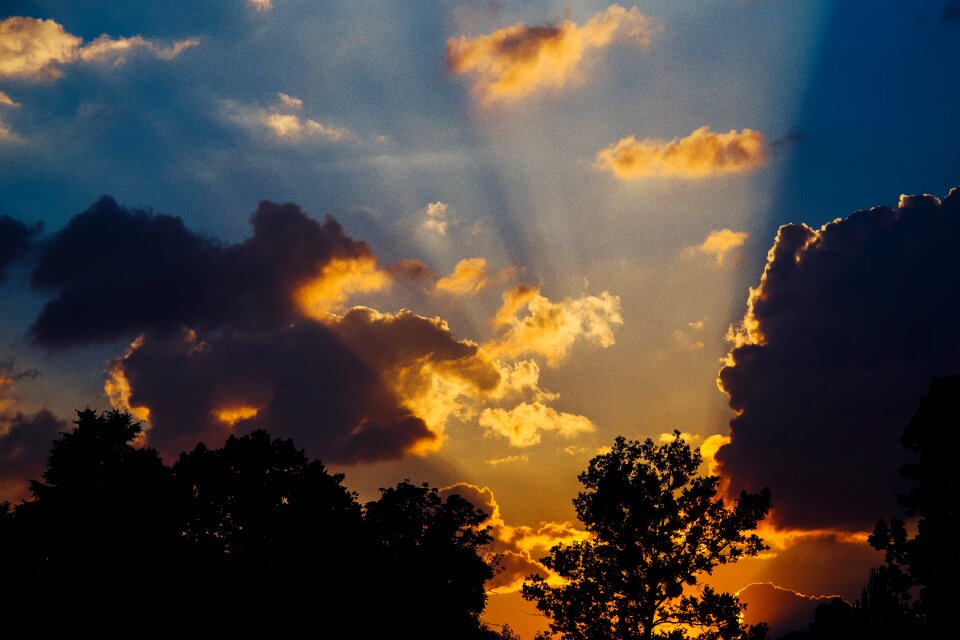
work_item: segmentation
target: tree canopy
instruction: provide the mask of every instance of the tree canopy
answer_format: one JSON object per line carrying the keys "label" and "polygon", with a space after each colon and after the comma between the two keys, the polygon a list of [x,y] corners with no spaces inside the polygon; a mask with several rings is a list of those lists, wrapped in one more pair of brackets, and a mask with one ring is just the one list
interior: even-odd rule
{"label": "tree canopy", "polygon": [[623,640],[661,638],[683,638],[693,628],[704,638],[739,638],[748,633],[739,620],[743,606],[735,595],[698,585],[698,580],[717,566],[755,555],[767,547],[753,531],[770,509],[770,493],[766,489],[754,494],[743,492],[731,508],[718,495],[719,477],[697,475],[703,458],[675,433],[671,442],[658,446],[650,439],[640,442],[617,437],[610,452],[594,457],[579,478],[584,488],[573,501],[578,515],[593,538],[554,548],[542,562],[564,581],[554,586],[541,576],[529,577],[522,594],[551,618],[551,629],[567,640]]}
{"label": "tree canopy", "polygon": [[0,610],[30,617],[36,628],[57,624],[115,632],[146,620],[183,628],[188,624],[225,633],[265,628],[278,635],[305,627],[349,629],[351,637],[395,637],[486,639],[509,637],[489,630],[480,618],[486,602],[484,584],[492,575],[487,546],[491,539],[484,526],[487,515],[458,495],[442,498],[436,488],[404,482],[382,490],[380,498],[363,505],[342,483],[342,474],[332,474],[288,440],[273,439],[263,430],[229,438],[219,450],[199,445],[168,467],[154,450],[140,445],[141,427],[127,412],[101,412],[79,411],[75,429],[55,440],[42,481],[32,482],[32,497],[15,507],[0,503],[0,562],[5,576],[0,585]]}

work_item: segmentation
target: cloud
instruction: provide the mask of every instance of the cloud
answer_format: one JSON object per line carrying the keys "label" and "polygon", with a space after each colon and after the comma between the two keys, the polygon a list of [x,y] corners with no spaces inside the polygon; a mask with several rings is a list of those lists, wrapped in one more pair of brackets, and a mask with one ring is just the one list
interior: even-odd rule
{"label": "cloud", "polygon": [[28,496],[28,479],[39,479],[44,468],[52,443],[62,431],[68,431],[68,425],[45,409],[32,413],[26,413],[18,409],[16,401],[12,396],[13,381],[23,377],[32,377],[37,372],[14,372],[12,361],[0,361],[0,502],[20,500]]}
{"label": "cloud", "polygon": [[480,414],[479,423],[489,434],[506,437],[512,447],[528,447],[540,442],[542,433],[546,431],[556,431],[561,438],[572,439],[581,434],[595,431],[596,428],[588,418],[580,415],[560,412],[539,402],[520,404],[509,410],[498,408],[487,408]]}
{"label": "cloud", "polygon": [[[369,247],[346,236],[339,225],[330,218],[322,224],[310,218],[297,205],[261,202],[251,219],[254,234],[242,243],[225,246],[187,230],[180,218],[120,207],[112,198],[105,197],[74,217],[43,246],[31,282],[36,289],[55,291],[30,329],[34,340],[47,347],[60,347],[133,337],[142,332],[177,333],[183,325],[197,328],[222,326],[228,322],[248,326],[271,326],[299,313],[297,293],[323,275],[325,268],[351,261],[368,265],[375,259]],[[329,293],[337,303],[344,291],[365,286],[350,279],[350,268],[336,269],[341,289]]]}
{"label": "cloud", "polygon": [[109,61],[115,64],[121,64],[125,62],[128,54],[141,50],[148,51],[160,60],[171,60],[176,58],[185,50],[200,44],[199,39],[191,39],[179,41],[165,47],[157,44],[140,36],[125,38],[112,38],[104,34],[79,49],[79,61]]}
{"label": "cloud", "polygon": [[[175,454],[200,440],[217,447],[228,435],[262,427],[281,437],[290,437],[323,460],[346,463],[368,462],[429,453],[442,446],[450,420],[474,421],[487,409],[503,404],[517,407],[485,414],[500,422],[537,417],[522,435],[530,445],[545,429],[568,437],[593,427],[585,417],[557,412],[545,405],[558,396],[539,387],[540,367],[534,360],[517,358],[529,349],[497,349],[455,337],[443,318],[422,316],[405,309],[392,314],[346,303],[354,293],[381,291],[399,278],[424,278],[425,265],[409,260],[381,269],[370,246],[348,237],[334,220],[315,221],[294,204],[260,203],[251,219],[252,235],[242,242],[223,244],[189,230],[178,217],[122,207],[105,196],[42,243],[31,285],[52,292],[30,330],[36,343],[54,349],[133,338],[126,352],[108,362],[104,391],[114,407],[127,410],[148,424],[146,439],[165,454]],[[619,303],[609,296],[552,303],[534,290],[514,311],[504,335],[515,342],[534,329],[521,327],[525,321],[543,333],[564,333],[564,337],[538,337],[532,351],[549,349],[555,361],[578,338],[610,343],[600,324],[614,321],[608,312]],[[526,307],[531,311],[528,318],[515,317]]]}
{"label": "cloud", "polygon": [[616,42],[627,42],[644,48],[649,46],[651,36],[659,30],[654,21],[640,13],[636,6],[628,10],[613,4],[608,9],[593,16],[581,26],[567,19],[558,25],[530,26],[520,23],[474,38],[463,36],[447,40],[447,66],[455,75],[473,75],[472,93],[482,105],[514,102],[542,89],[559,89],[582,80],[583,67],[591,53],[607,48]]}
{"label": "cloud", "polygon": [[294,439],[325,459],[346,462],[378,460],[425,452],[440,445],[446,418],[464,413],[459,397],[478,398],[501,389],[501,372],[470,342],[454,340],[443,320],[424,318],[411,313],[383,314],[367,308],[352,308],[341,316],[333,315],[352,292],[380,290],[390,277],[376,267],[376,257],[367,245],[347,237],[335,221],[316,222],[294,205],[261,202],[251,219],[253,235],[243,242],[225,246],[187,230],[180,218],[125,209],[106,197],[72,219],[43,246],[33,277],[34,287],[55,291],[32,327],[33,338],[45,346],[59,348],[138,335],[126,354],[111,361],[105,390],[112,403],[150,421],[149,441],[169,454],[202,439],[215,446],[230,432],[262,427]]}
{"label": "cloud", "polygon": [[5,280],[9,266],[23,256],[29,248],[33,239],[42,229],[42,223],[38,223],[31,227],[7,215],[1,215],[0,220],[0,283]]}
{"label": "cloud", "polygon": [[265,12],[270,11],[273,7],[272,0],[247,0],[248,5],[254,8],[258,12]]}
{"label": "cloud", "polygon": [[139,36],[124,38],[112,38],[104,34],[82,47],[82,39],[65,31],[56,21],[14,16],[0,21],[0,78],[21,78],[34,80],[61,77],[63,66],[83,62],[111,61],[116,64],[124,63],[126,55],[137,50],[147,51],[159,59],[168,60],[175,58],[186,49],[200,44],[198,39],[181,40],[165,46]]}
{"label": "cloud", "polygon": [[778,586],[770,582],[753,583],[740,590],[736,594],[746,606],[744,614],[744,623],[751,624],[766,622],[770,627],[771,637],[777,637],[787,632],[802,629],[814,620],[814,611],[819,604],[829,602],[834,596],[808,595]]}
{"label": "cloud", "polygon": [[306,315],[319,318],[334,311],[340,310],[350,295],[359,292],[373,292],[382,291],[391,285],[391,277],[388,272],[378,269],[375,255],[364,254],[357,256],[332,258],[323,268],[318,276],[300,287],[296,293],[298,302]]}
{"label": "cloud", "polygon": [[737,249],[743,246],[750,234],[744,231],[733,231],[727,228],[719,230],[714,230],[709,233],[707,237],[700,245],[687,248],[688,252],[714,256],[717,265],[723,265],[728,254]]}
{"label": "cloud", "polygon": [[271,140],[293,144],[303,143],[310,140],[337,143],[350,139],[353,135],[349,130],[329,124],[322,123],[312,118],[302,116],[297,113],[303,108],[303,101],[284,93],[278,93],[279,102],[269,107],[259,108],[228,100],[222,103],[223,114],[228,120],[249,130],[266,133]]}
{"label": "cloud", "polygon": [[423,211],[425,218],[423,223],[423,227],[440,235],[445,236],[447,232],[449,222],[447,218],[448,210],[448,205],[439,201],[434,203],[429,203]]}
{"label": "cloud", "polygon": [[538,559],[547,555],[550,549],[557,544],[567,544],[588,539],[589,534],[572,523],[543,522],[535,529],[528,526],[512,526],[505,522],[493,493],[489,488],[461,482],[439,490],[442,496],[459,495],[490,516],[484,525],[489,527],[494,540],[490,559],[495,561],[499,569],[492,580],[487,583],[488,593],[511,593],[519,591],[525,578],[535,573],[545,576],[551,584],[556,584],[561,579],[540,563]]}
{"label": "cloud", "polygon": [[731,441],[717,452],[717,461],[732,491],[769,486],[775,499],[774,520],[783,527],[868,530],[879,517],[898,512],[895,497],[902,489],[899,471],[905,455],[898,438],[933,377],[956,372],[960,358],[960,269],[956,269],[956,238],[960,236],[960,191],[954,189],[942,202],[931,196],[902,196],[898,208],[879,207],[833,221],[817,230],[795,223],[780,228],[758,288],[751,290],[744,319],[731,333],[733,347],[717,380],[737,414],[731,421]]}
{"label": "cloud", "polygon": [[2,91],[0,91],[0,105],[12,108],[17,108],[21,106],[21,104],[14,101],[9,95]]}
{"label": "cloud", "polygon": [[486,459],[484,463],[494,466],[502,464],[508,464],[518,462],[528,462],[529,460],[528,456],[524,455],[511,455],[498,458]]}
{"label": "cloud", "polygon": [[[12,131],[1,118],[0,120],[0,141],[11,143],[22,143],[22,138]],[[11,108],[18,108],[23,105],[14,101],[7,93],[0,91],[0,106]]]}
{"label": "cloud", "polygon": [[469,258],[458,261],[452,274],[438,280],[435,286],[438,292],[459,296],[474,294],[487,287],[490,283],[486,272],[487,261],[482,258]]}
{"label": "cloud", "polygon": [[353,462],[392,459],[438,438],[391,390],[376,372],[344,344],[331,329],[310,320],[262,331],[213,330],[200,337],[190,332],[168,337],[143,336],[126,354],[110,363],[128,383],[130,405],[148,408],[151,427],[146,436],[151,445],[170,455],[192,446],[198,441],[219,446],[229,433],[245,433],[263,427],[279,437],[288,437],[328,462]]}
{"label": "cloud", "polygon": [[[495,328],[503,330],[503,334],[493,341],[485,345],[485,349],[496,357],[514,357],[526,354],[542,355],[550,366],[556,366],[566,358],[575,341],[583,339],[607,348],[614,343],[613,326],[623,322],[620,312],[620,298],[605,291],[598,296],[584,296],[580,298],[553,302],[541,294],[538,288],[525,285],[518,285],[503,295],[503,303],[493,321]],[[519,316],[525,309],[528,315]]]}
{"label": "cloud", "polygon": [[739,173],[754,170],[764,165],[767,158],[763,137],[759,132],[750,129],[732,130],[726,133],[715,133],[704,125],[685,137],[668,140],[650,138],[638,141],[635,137],[622,138],[619,142],[600,151],[596,157],[596,165],[598,169],[610,171],[620,180],[634,180],[642,178],[672,178],[697,179],[732,173]]}

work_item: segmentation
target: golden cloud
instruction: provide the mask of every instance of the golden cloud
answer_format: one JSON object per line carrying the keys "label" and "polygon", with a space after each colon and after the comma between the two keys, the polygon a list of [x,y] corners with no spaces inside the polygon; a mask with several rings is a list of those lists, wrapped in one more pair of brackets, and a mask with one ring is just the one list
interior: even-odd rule
{"label": "golden cloud", "polygon": [[260,407],[240,405],[235,405],[217,409],[214,413],[215,418],[220,422],[230,427],[232,427],[239,422],[245,420],[256,417],[260,410]]}
{"label": "golden cloud", "polygon": [[559,584],[560,578],[540,563],[537,559],[546,555],[552,547],[558,544],[568,544],[589,539],[591,535],[570,522],[541,522],[538,528],[508,525],[504,520],[492,491],[488,488],[462,482],[440,489],[441,496],[459,495],[487,513],[489,518],[482,526],[489,527],[494,540],[490,556],[495,559],[500,569],[487,586],[488,593],[510,593],[519,591],[526,577],[534,573],[541,574],[552,584]]}
{"label": "golden cloud", "polygon": [[688,253],[698,253],[708,255],[712,255],[715,259],[717,265],[722,265],[728,254],[738,248],[742,247],[749,236],[749,233],[744,231],[734,231],[724,228],[724,229],[711,231],[703,242],[699,245],[687,248]]}
{"label": "golden cloud", "polygon": [[[495,357],[514,357],[526,354],[541,354],[550,366],[555,366],[564,360],[575,342],[581,338],[607,348],[614,343],[613,326],[623,322],[620,312],[620,298],[605,291],[598,296],[584,296],[580,298],[553,302],[541,294],[538,288],[525,285],[518,285],[503,295],[503,303],[493,319],[494,328],[506,330],[500,337],[484,345],[486,351]],[[525,308],[528,315],[519,317]]]}
{"label": "golden cloud", "polygon": [[458,261],[452,274],[437,281],[436,286],[437,291],[453,295],[468,295],[476,293],[487,287],[490,283],[486,270],[487,264],[486,260],[482,258],[469,258]]}
{"label": "golden cloud", "polygon": [[104,392],[113,408],[128,412],[138,420],[145,422],[143,434],[149,429],[150,409],[145,406],[134,406],[131,401],[132,387],[126,375],[124,364],[125,360],[143,344],[144,337],[141,335],[131,343],[125,355],[115,359],[110,363],[104,385]]}
{"label": "golden cloud", "polygon": [[297,291],[296,296],[299,307],[306,316],[322,320],[329,314],[340,309],[350,294],[381,291],[391,286],[391,279],[387,272],[378,269],[376,257],[368,254],[343,258],[332,258],[323,268],[319,276],[305,284]]}
{"label": "golden cloud", "polygon": [[116,63],[121,63],[125,60],[124,55],[136,49],[148,51],[158,58],[168,60],[175,58],[186,49],[199,44],[197,39],[179,41],[165,47],[142,37],[118,38],[102,35],[83,47],[81,38],[67,32],[55,21],[16,16],[0,21],[0,77],[9,77],[33,79],[61,77],[63,65],[81,62],[111,60]]}
{"label": "golden cloud", "polygon": [[753,170],[763,166],[767,157],[762,134],[751,129],[733,130],[726,133],[715,133],[704,125],[682,139],[667,140],[651,138],[638,141],[634,136],[625,138],[598,153],[596,159],[597,168],[611,171],[618,179],[627,180],[655,177],[694,179]]}
{"label": "golden cloud", "polygon": [[252,7],[258,12],[265,12],[271,10],[273,7],[272,0],[248,0],[248,4]]}
{"label": "golden cloud", "polygon": [[580,415],[560,412],[539,402],[522,403],[509,410],[498,408],[485,408],[480,415],[479,423],[488,433],[506,437],[512,447],[527,447],[539,443],[543,431],[556,431],[562,438],[571,439],[581,434],[595,431],[595,427],[589,419]]}
{"label": "golden cloud", "polygon": [[597,13],[581,26],[567,19],[558,25],[530,26],[518,23],[475,38],[461,37],[447,40],[447,60],[449,69],[456,75],[470,74],[474,77],[473,94],[484,106],[498,102],[509,103],[527,96],[539,89],[559,89],[582,80],[581,72],[587,55],[595,50],[601,50],[618,41],[630,42],[644,48],[649,46],[651,36],[658,30],[654,22],[635,7],[628,10],[613,4],[607,10]]}

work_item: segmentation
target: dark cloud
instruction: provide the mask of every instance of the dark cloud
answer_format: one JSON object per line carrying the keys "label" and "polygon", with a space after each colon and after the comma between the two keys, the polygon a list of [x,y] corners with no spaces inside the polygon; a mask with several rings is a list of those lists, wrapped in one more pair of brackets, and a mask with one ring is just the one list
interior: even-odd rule
{"label": "dark cloud", "polygon": [[[0,416],[0,490],[9,482],[19,483],[25,479],[38,479],[43,469],[53,441],[57,438],[60,433],[68,430],[68,424],[46,410],[41,410],[32,414],[17,412]],[[5,495],[0,495],[0,499],[4,499]]]}
{"label": "dark cloud", "polygon": [[776,523],[788,527],[866,530],[880,517],[896,511],[896,496],[901,489],[899,469],[905,458],[898,438],[931,378],[960,370],[960,274],[955,257],[960,234],[960,191],[954,189],[942,203],[932,196],[903,197],[898,209],[883,207],[857,212],[818,231],[796,224],[781,226],[758,290],[751,294],[738,345],[718,378],[738,414],[731,422],[732,442],[718,451],[717,459],[733,490],[769,486],[774,494]]}
{"label": "dark cloud", "polygon": [[26,479],[39,479],[52,444],[60,432],[68,431],[68,424],[44,409],[32,414],[18,410],[13,392],[13,383],[19,380],[38,377],[39,373],[35,370],[17,370],[13,359],[1,359],[0,364],[0,501],[21,499],[27,496],[28,484]]}
{"label": "dark cloud", "polygon": [[[398,458],[410,452],[426,452],[440,446],[446,417],[461,411],[460,393],[474,398],[497,392],[501,374],[473,342],[455,340],[442,319],[421,317],[407,311],[387,315],[362,306],[338,315],[327,313],[345,300],[348,291],[377,289],[393,279],[423,278],[427,267],[416,261],[399,262],[394,272],[377,270],[376,257],[366,244],[350,239],[333,219],[321,224],[307,217],[296,205],[262,202],[252,217],[253,235],[242,243],[225,246],[189,231],[179,218],[125,209],[105,197],[73,219],[45,245],[32,281],[36,287],[57,290],[34,323],[33,334],[39,343],[55,348],[136,335],[127,353],[110,362],[106,390],[114,405],[131,411],[150,424],[148,441],[166,454],[175,454],[201,440],[218,447],[230,432],[264,428],[281,437],[291,437],[311,454],[330,462],[350,463]],[[436,390],[436,379],[454,383],[454,391]],[[330,309],[303,303],[306,298],[333,305]]]}
{"label": "dark cloud", "polygon": [[[202,440],[218,446],[232,430],[243,432],[264,427],[277,437],[292,437],[298,445],[329,462],[352,462],[397,458],[415,444],[437,438],[422,421],[401,405],[394,393],[381,381],[379,372],[369,367],[324,326],[308,320],[292,326],[266,331],[216,330],[199,339],[193,332],[166,338],[145,337],[128,355],[116,361],[131,388],[130,405],[149,407],[149,442],[163,451],[175,453]],[[235,418],[222,417],[232,412]]]}
{"label": "dark cloud", "polygon": [[5,280],[9,266],[25,254],[30,245],[32,238],[42,230],[42,223],[38,223],[32,227],[6,215],[1,215],[0,220],[0,282]]}
{"label": "dark cloud", "polygon": [[44,246],[32,279],[33,287],[57,291],[55,297],[46,304],[30,331],[42,346],[61,347],[112,340],[145,331],[171,335],[183,326],[216,327],[229,323],[271,328],[291,316],[294,306],[293,290],[315,276],[332,257],[353,257],[373,254],[366,244],[351,240],[334,220],[322,224],[306,216],[296,205],[261,202],[252,218],[253,236],[241,244],[222,246],[187,229],[180,218],[120,207],[111,197],[104,197],[75,217]]}

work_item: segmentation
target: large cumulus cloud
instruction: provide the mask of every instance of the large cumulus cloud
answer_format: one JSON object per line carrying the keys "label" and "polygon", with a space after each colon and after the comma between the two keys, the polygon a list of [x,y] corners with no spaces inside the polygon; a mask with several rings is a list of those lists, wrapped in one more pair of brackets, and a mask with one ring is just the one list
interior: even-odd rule
{"label": "large cumulus cloud", "polygon": [[[169,455],[202,440],[215,447],[230,433],[265,428],[279,436],[293,438],[312,454],[331,462],[367,462],[430,452],[442,446],[449,419],[472,420],[491,406],[535,403],[546,416],[579,420],[577,430],[564,423],[561,432],[570,437],[592,426],[586,418],[558,413],[542,404],[558,397],[539,387],[539,365],[518,355],[540,353],[554,366],[577,340],[588,339],[607,347],[614,342],[610,323],[619,323],[619,299],[609,294],[553,303],[532,289],[504,313],[505,334],[485,344],[456,338],[443,318],[422,316],[405,309],[392,313],[346,304],[351,294],[383,291],[397,282],[431,280],[424,264],[408,260],[381,269],[370,246],[349,237],[335,221],[317,222],[295,205],[261,202],[251,219],[252,235],[243,242],[225,245],[189,230],[180,218],[122,207],[105,196],[43,243],[32,278],[34,288],[53,292],[31,328],[34,341],[53,350],[125,338],[132,341],[125,353],[109,361],[105,391],[113,406],[130,411],[147,425],[147,441]],[[524,437],[538,442],[540,430],[561,428],[551,424],[528,426]],[[423,282],[422,294],[429,295],[436,286]]]}
{"label": "large cumulus cloud", "polygon": [[905,458],[898,437],[932,377],[960,371],[960,271],[956,263],[956,247],[960,237],[960,193],[955,188],[942,202],[933,196],[902,197],[897,208],[880,207],[831,222],[818,230],[797,223],[781,227],[758,288],[751,291],[746,315],[734,336],[735,345],[718,379],[737,415],[731,422],[731,442],[718,451],[717,460],[732,489],[770,487],[775,498],[775,520],[784,527],[868,530],[878,518],[897,511],[895,497],[901,489],[898,470]]}

